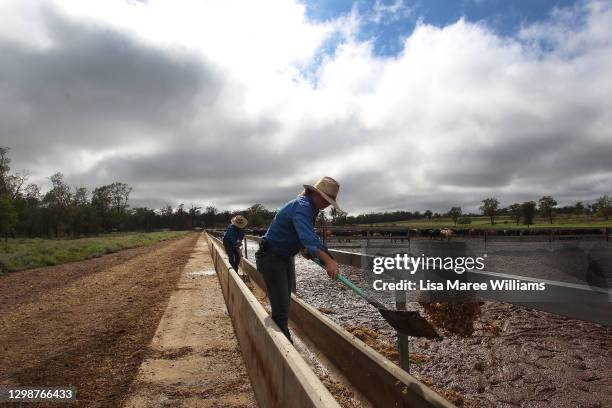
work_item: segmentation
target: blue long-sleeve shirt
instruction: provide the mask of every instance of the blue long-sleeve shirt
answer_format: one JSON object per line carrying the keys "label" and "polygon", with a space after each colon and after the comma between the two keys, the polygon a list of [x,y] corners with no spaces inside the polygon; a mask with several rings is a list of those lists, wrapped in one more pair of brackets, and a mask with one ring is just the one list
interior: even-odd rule
{"label": "blue long-sleeve shirt", "polygon": [[297,254],[301,248],[306,248],[311,256],[317,257],[317,249],[321,249],[327,252],[327,248],[316,234],[314,230],[314,223],[319,211],[314,204],[309,196],[299,196],[288,202],[278,211],[263,238],[268,242],[272,251],[280,255],[287,256],[293,256]]}
{"label": "blue long-sleeve shirt", "polygon": [[244,230],[239,228],[232,224],[230,224],[227,228],[223,237],[223,242],[227,242],[235,248],[239,247],[241,243],[244,238]]}

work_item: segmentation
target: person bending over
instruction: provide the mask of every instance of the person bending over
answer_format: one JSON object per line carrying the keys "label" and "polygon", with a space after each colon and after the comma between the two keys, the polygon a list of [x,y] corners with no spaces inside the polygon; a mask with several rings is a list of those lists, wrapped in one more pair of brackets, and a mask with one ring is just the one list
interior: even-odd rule
{"label": "person bending over", "polygon": [[242,254],[241,253],[241,248],[244,237],[244,229],[249,221],[244,216],[240,215],[237,215],[231,219],[231,222],[227,228],[223,237],[223,244],[229,259],[229,262],[233,269],[237,272]]}
{"label": "person bending over", "polygon": [[260,243],[260,247],[256,254],[256,262],[257,268],[264,278],[272,311],[272,318],[288,339],[292,341],[288,326],[289,305],[291,292],[295,286],[295,274],[293,258],[299,251],[307,258],[317,257],[324,263],[326,271],[330,278],[335,279],[338,272],[337,263],[328,255],[326,246],[315,233],[314,224],[319,211],[331,205],[339,209],[336,199],[339,189],[339,184],[330,177],[323,177],[313,185],[304,185],[304,190],[294,199],[288,202],[278,211],[267,230]]}

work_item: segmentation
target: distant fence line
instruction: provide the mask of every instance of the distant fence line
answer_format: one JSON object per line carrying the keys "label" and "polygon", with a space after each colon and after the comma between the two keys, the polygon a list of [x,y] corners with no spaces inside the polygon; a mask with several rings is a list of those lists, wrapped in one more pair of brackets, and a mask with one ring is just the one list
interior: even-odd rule
{"label": "distant fence line", "polygon": [[[590,227],[572,228],[537,228],[525,230],[521,229],[493,229],[437,228],[408,228],[396,226],[374,227],[342,226],[316,227],[317,233],[327,242],[344,242],[362,239],[368,241],[403,241],[417,238],[442,239],[471,238],[481,239],[485,241],[536,242],[547,242],[569,240],[611,240],[612,228],[606,227],[594,228]],[[259,236],[263,235],[267,229],[259,228],[246,229],[248,234]],[[446,231],[452,231],[449,235]]]}

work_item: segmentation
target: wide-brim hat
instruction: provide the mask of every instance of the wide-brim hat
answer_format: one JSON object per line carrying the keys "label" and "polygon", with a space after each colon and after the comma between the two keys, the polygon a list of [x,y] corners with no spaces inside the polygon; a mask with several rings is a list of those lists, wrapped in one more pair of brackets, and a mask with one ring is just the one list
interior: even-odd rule
{"label": "wide-brim hat", "polygon": [[236,215],[231,219],[231,223],[234,225],[239,228],[245,228],[248,223],[248,221],[244,216],[240,215]]}
{"label": "wide-brim hat", "polygon": [[338,182],[332,178],[326,176],[321,178],[313,185],[303,185],[304,189],[317,192],[336,209],[341,210],[336,200],[338,192],[340,187]]}

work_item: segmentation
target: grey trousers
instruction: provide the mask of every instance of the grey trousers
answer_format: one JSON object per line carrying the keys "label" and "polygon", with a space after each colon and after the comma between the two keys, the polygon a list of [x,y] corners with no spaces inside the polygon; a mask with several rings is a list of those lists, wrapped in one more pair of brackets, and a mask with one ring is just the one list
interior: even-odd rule
{"label": "grey trousers", "polygon": [[230,264],[234,270],[234,271],[238,272],[239,262],[240,264],[240,259],[237,253],[238,249],[228,241],[224,240],[223,242],[228,258]]}
{"label": "grey trousers", "polygon": [[272,311],[272,319],[279,327],[288,339],[292,341],[288,326],[289,310],[291,292],[295,292],[295,270],[293,257],[286,257],[280,256],[269,250],[262,253],[256,253],[256,261],[257,269],[262,275],[267,287],[267,293],[270,303]]}

